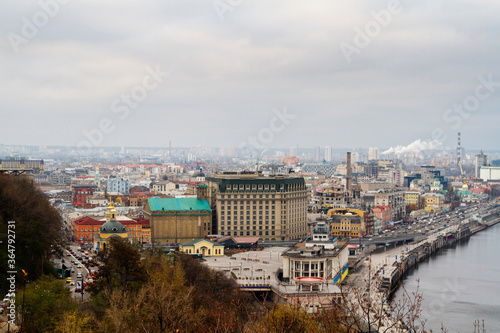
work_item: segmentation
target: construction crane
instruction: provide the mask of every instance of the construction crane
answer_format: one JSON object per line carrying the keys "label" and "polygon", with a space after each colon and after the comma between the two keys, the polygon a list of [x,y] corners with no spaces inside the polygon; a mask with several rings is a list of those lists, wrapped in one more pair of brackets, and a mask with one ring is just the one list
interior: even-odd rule
{"label": "construction crane", "polygon": [[467,186],[465,178],[466,178],[466,174],[463,169],[462,166],[461,160],[460,162],[459,160],[459,164],[461,175],[462,178],[463,176],[463,182],[464,184],[463,188],[467,187]]}
{"label": "construction crane", "polygon": [[444,162],[442,163],[443,167],[443,176],[446,176],[446,167],[452,165],[449,163]]}
{"label": "construction crane", "polygon": [[466,176],[466,172],[463,171],[465,170],[463,170],[461,161],[459,161],[459,165],[461,174],[461,176],[465,178]]}

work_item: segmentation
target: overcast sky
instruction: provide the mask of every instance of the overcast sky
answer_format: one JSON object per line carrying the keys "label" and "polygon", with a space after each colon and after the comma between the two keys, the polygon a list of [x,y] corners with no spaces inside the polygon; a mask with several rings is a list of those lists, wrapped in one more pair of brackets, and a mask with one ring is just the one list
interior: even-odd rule
{"label": "overcast sky", "polygon": [[456,132],[462,132],[462,145],[467,148],[500,149],[500,0],[445,1],[427,0],[412,1],[250,0],[103,1],[51,0],[29,1],[1,0],[0,8],[0,143],[38,145],[167,146],[170,139],[173,146],[240,146],[245,143],[271,147],[307,147],[328,145],[337,148],[407,145],[417,139],[442,141],[444,146],[456,146]]}

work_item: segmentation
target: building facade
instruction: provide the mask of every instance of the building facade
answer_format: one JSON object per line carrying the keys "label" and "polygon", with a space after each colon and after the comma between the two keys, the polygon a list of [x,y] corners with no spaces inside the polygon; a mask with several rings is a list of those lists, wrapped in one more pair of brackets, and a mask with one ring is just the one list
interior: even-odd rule
{"label": "building facade", "polygon": [[[375,217],[381,220],[381,227],[383,231],[387,228],[388,222],[392,220],[392,216],[393,216],[392,212],[392,208],[389,204],[389,206],[384,206],[372,207],[372,211]],[[376,226],[375,229],[377,229]]]}
{"label": "building facade", "polygon": [[482,150],[481,151],[479,154],[475,155],[475,177],[478,178],[480,177],[480,169],[485,166],[487,166],[487,155],[484,154]]}
{"label": "building facade", "polygon": [[182,243],[181,243],[179,247],[179,252],[190,254],[200,254],[203,256],[220,256],[224,255],[224,245],[222,245],[207,239],[197,239]]}
{"label": "building facade", "polygon": [[348,249],[347,243],[341,246],[337,246],[333,249],[327,249],[323,246],[303,247],[294,246],[282,254],[283,268],[283,278],[285,282],[291,282],[298,278],[309,277],[315,277],[324,278],[326,282],[333,283],[339,283],[347,276],[348,270]]}
{"label": "building facade", "polygon": [[375,200],[374,205],[377,206],[388,206],[388,205],[392,207],[392,220],[400,220],[405,216],[406,212],[405,191],[401,190],[387,190],[383,189],[374,193]]}
{"label": "building facade", "polygon": [[500,167],[486,166],[484,166],[480,168],[480,177],[483,181],[496,180],[500,180]]}
{"label": "building facade", "polygon": [[406,205],[411,207],[414,210],[423,208],[421,207],[421,203],[420,192],[416,191],[409,191],[405,192],[405,203]]}
{"label": "building facade", "polygon": [[[97,220],[89,217],[83,217],[71,222],[74,239],[82,245],[94,244],[96,239],[99,234],[99,229],[106,221],[106,219]],[[149,221],[145,219],[132,219],[121,217],[117,217],[117,221],[126,227],[128,235],[129,235],[132,242],[146,244],[151,243],[151,235]]]}
{"label": "building facade", "polygon": [[110,192],[116,192],[124,194],[128,194],[130,190],[130,180],[125,178],[119,177],[110,176],[108,180],[107,181],[107,191]]}
{"label": "building facade", "polygon": [[71,184],[71,177],[69,174],[62,172],[60,173],[54,173],[50,174],[49,179],[50,184],[58,186],[69,185]]}
{"label": "building facade", "polygon": [[5,159],[0,159],[0,169],[31,169],[33,170],[27,173],[36,174],[44,174],[44,160],[31,160],[23,158],[7,158]]}
{"label": "building facade", "polygon": [[333,209],[327,212],[331,218],[330,227],[330,231],[333,236],[338,237],[346,238],[351,237],[359,237],[363,234],[365,234],[364,216],[364,212],[360,210],[354,209]]}
{"label": "building facade", "polygon": [[183,243],[198,238],[202,238],[211,234],[212,228],[212,212],[208,201],[197,198],[149,198],[143,211],[150,220],[152,239],[155,243]]}
{"label": "building facade", "polygon": [[154,183],[152,186],[152,192],[156,194],[167,194],[170,192],[175,190],[176,188],[176,184],[170,181],[159,181],[161,182]]}
{"label": "building facade", "polygon": [[213,177],[207,177],[206,183],[207,188],[202,190],[214,209],[214,234],[233,236],[257,236],[265,240],[290,240],[303,238],[308,235],[307,218],[307,210],[308,196],[304,179],[300,177],[294,177],[286,175],[281,175],[265,177],[260,173],[249,172],[217,174]]}
{"label": "building facade", "polygon": [[95,193],[93,192],[97,189],[97,185],[73,185],[72,188],[73,193],[72,204],[75,206],[83,206],[89,203],[88,201],[90,197]]}

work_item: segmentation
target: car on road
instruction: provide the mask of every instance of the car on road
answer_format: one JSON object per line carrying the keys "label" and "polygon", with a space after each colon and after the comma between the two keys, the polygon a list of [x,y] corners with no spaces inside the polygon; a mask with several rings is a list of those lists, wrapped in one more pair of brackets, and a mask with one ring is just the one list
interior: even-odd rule
{"label": "car on road", "polygon": [[72,278],[70,277],[68,277],[66,281],[67,283],[71,283],[72,282]]}
{"label": "car on road", "polygon": [[77,268],[82,268],[82,266],[83,265],[79,264],[78,263]]}

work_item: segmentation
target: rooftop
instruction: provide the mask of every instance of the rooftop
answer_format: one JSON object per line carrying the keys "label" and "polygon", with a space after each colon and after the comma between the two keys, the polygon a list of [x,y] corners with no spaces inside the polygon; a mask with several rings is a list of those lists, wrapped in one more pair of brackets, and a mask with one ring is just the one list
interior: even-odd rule
{"label": "rooftop", "polygon": [[202,200],[195,198],[149,198],[148,203],[149,207],[152,212],[165,211],[205,211],[209,212],[211,209],[207,200]]}

